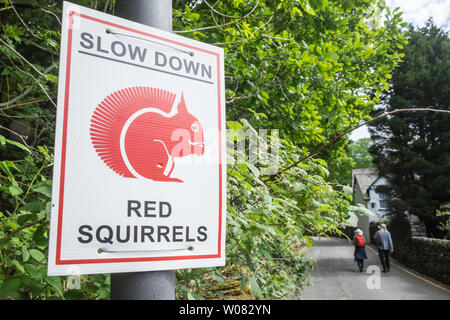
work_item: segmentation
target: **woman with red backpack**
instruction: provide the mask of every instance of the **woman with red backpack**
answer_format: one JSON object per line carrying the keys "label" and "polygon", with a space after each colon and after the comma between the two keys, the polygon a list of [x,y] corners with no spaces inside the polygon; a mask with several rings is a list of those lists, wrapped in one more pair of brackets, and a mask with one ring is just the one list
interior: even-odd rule
{"label": "woman with red backpack", "polygon": [[355,249],[354,256],[359,268],[360,272],[362,272],[364,268],[364,259],[367,259],[365,248],[366,243],[363,234],[362,230],[356,228],[355,232],[355,236],[353,240],[353,242],[355,245]]}

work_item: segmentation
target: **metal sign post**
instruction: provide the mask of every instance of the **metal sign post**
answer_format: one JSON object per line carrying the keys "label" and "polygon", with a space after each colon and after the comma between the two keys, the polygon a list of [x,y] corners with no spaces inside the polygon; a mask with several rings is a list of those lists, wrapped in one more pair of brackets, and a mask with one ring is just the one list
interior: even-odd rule
{"label": "metal sign post", "polygon": [[[167,271],[138,272],[130,273],[115,273],[111,274],[111,300],[175,300],[175,273],[172,269]],[[172,0],[117,0],[115,7],[115,14],[120,17],[167,31],[172,31]]]}

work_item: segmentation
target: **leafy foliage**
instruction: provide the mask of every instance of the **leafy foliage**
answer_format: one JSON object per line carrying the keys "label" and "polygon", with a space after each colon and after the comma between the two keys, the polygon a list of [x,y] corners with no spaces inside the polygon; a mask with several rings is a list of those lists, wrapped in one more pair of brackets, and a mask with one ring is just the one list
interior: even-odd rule
{"label": "leafy foliage", "polygon": [[[418,112],[408,112],[391,117],[387,117],[375,122],[370,130],[374,144],[369,151],[373,154],[375,166],[380,169],[380,174],[387,176],[391,185],[386,192],[397,199],[391,201],[393,213],[400,214],[406,211],[419,217],[426,225],[429,236],[439,237],[443,234],[437,227],[442,219],[436,217],[436,210],[450,198],[450,116],[444,113]],[[416,29],[411,26],[408,31],[409,43],[404,49],[404,60],[394,72],[392,78],[393,86],[387,97],[388,104],[376,111],[376,114],[401,108],[433,107],[435,109],[450,110],[450,89],[449,85],[450,63],[450,40],[449,35],[429,21],[425,27]]]}
{"label": "leafy foliage", "polygon": [[0,136],[0,140],[5,142],[0,148],[5,149],[9,146],[26,151],[26,155],[22,162],[13,162],[8,160],[0,161],[0,171],[6,175],[0,186],[3,212],[0,212],[0,267],[1,271],[0,286],[0,299],[57,299],[107,298],[109,294],[108,280],[104,275],[88,276],[82,276],[80,289],[68,289],[66,277],[47,277],[47,257],[49,220],[51,201],[51,181],[42,173],[51,168],[52,159],[46,147],[38,147],[38,152],[33,152],[23,145]]}
{"label": "leafy foliage", "polygon": [[439,226],[438,227],[440,231],[446,232],[446,235],[445,235],[447,239],[450,238],[450,202],[447,202],[440,206],[439,210],[437,210],[436,215],[438,217],[444,217],[445,220],[441,222]]}
{"label": "leafy foliage", "polygon": [[329,166],[332,173],[330,177],[331,181],[335,181],[341,184],[346,185],[351,185],[352,169],[368,168],[372,168],[373,164],[372,162],[373,158],[369,152],[369,148],[372,142],[370,138],[362,138],[356,141],[350,140],[348,144],[345,148],[346,154],[340,157],[339,161],[335,161]]}
{"label": "leafy foliage", "polygon": [[[227,169],[227,265],[223,268],[186,269],[177,271],[177,298],[193,299],[242,297],[247,298],[283,298],[308,283],[306,270],[310,263],[298,251],[299,247],[312,245],[311,235],[323,235],[336,233],[351,213],[359,208],[350,207],[351,193],[348,187],[331,183],[330,169],[344,157],[347,139],[340,140],[321,154],[322,158],[310,159],[282,172],[270,170],[275,162],[279,169],[286,168],[336,135],[367,119],[382,91],[388,89],[390,74],[402,57],[397,50],[405,43],[400,13],[387,10],[384,1],[352,0],[291,0],[219,1],[173,0],[173,28],[175,33],[223,47],[225,51],[227,121],[228,129],[256,132],[260,129],[279,129],[280,143],[279,153],[255,163],[250,157],[247,146],[241,150],[231,147],[247,139],[230,131],[228,136],[230,160]],[[67,277],[46,277],[50,195],[58,58],[62,1],[33,0],[19,3],[4,0],[0,13],[0,52],[2,69],[0,79],[0,111],[1,201],[0,254],[1,263],[0,296],[18,299],[108,299],[109,278],[105,275],[81,276],[81,289],[68,289]],[[78,4],[113,13],[115,1],[79,0]],[[380,22],[383,9],[387,11],[385,20]],[[252,139],[263,138],[257,134]]]}
{"label": "leafy foliage", "polygon": [[[109,275],[80,276],[80,289],[69,289],[68,277],[47,277],[47,257],[51,196],[54,134],[55,120],[55,104],[60,35],[60,22],[62,1],[0,1],[0,115],[0,299],[105,299],[109,297]],[[98,1],[80,1],[79,4],[94,7],[102,3]]]}

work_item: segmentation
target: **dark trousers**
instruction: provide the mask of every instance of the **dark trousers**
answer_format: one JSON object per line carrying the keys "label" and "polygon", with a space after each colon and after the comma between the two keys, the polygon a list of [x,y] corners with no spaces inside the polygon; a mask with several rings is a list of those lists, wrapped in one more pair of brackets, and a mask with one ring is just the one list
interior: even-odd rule
{"label": "dark trousers", "polygon": [[362,259],[358,259],[356,260],[359,268],[361,271],[364,267],[364,260]]}
{"label": "dark trousers", "polygon": [[379,249],[378,251],[380,259],[383,269],[383,271],[388,270],[390,269],[389,252],[389,250],[385,250]]}

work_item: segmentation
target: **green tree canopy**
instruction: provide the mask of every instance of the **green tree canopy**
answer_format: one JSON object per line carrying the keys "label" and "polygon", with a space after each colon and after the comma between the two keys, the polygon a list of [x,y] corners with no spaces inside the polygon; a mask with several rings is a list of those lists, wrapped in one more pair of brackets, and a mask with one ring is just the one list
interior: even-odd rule
{"label": "green tree canopy", "polygon": [[349,142],[345,149],[346,151],[346,155],[340,158],[339,161],[335,161],[330,165],[330,169],[331,173],[330,178],[334,181],[343,185],[352,185],[352,169],[368,168],[372,168],[373,164],[372,162],[373,158],[369,152],[369,148],[373,141],[369,138],[362,138],[355,141],[351,140]]}
{"label": "green tree canopy", "polygon": [[369,138],[362,138],[356,141],[351,141],[348,146],[348,153],[351,158],[356,162],[354,168],[372,168],[373,164],[372,162],[373,158],[369,152],[369,148],[373,141]]}
{"label": "green tree canopy", "polygon": [[[438,228],[439,220],[436,216],[436,209],[450,198],[450,116],[444,113],[422,112],[408,112],[376,121],[370,130],[374,144],[371,148],[375,164],[380,170],[380,174],[387,176],[392,186],[385,191],[397,199],[391,202],[393,212],[401,214],[406,211],[420,217],[426,224],[429,235],[438,236],[442,234]],[[450,110],[450,40],[448,34],[436,27],[430,19],[424,28],[408,27],[409,44],[404,48],[405,59],[392,74],[392,90],[387,93],[386,99],[387,103],[383,108],[377,109],[376,114],[401,108],[433,107],[437,109]]]}

